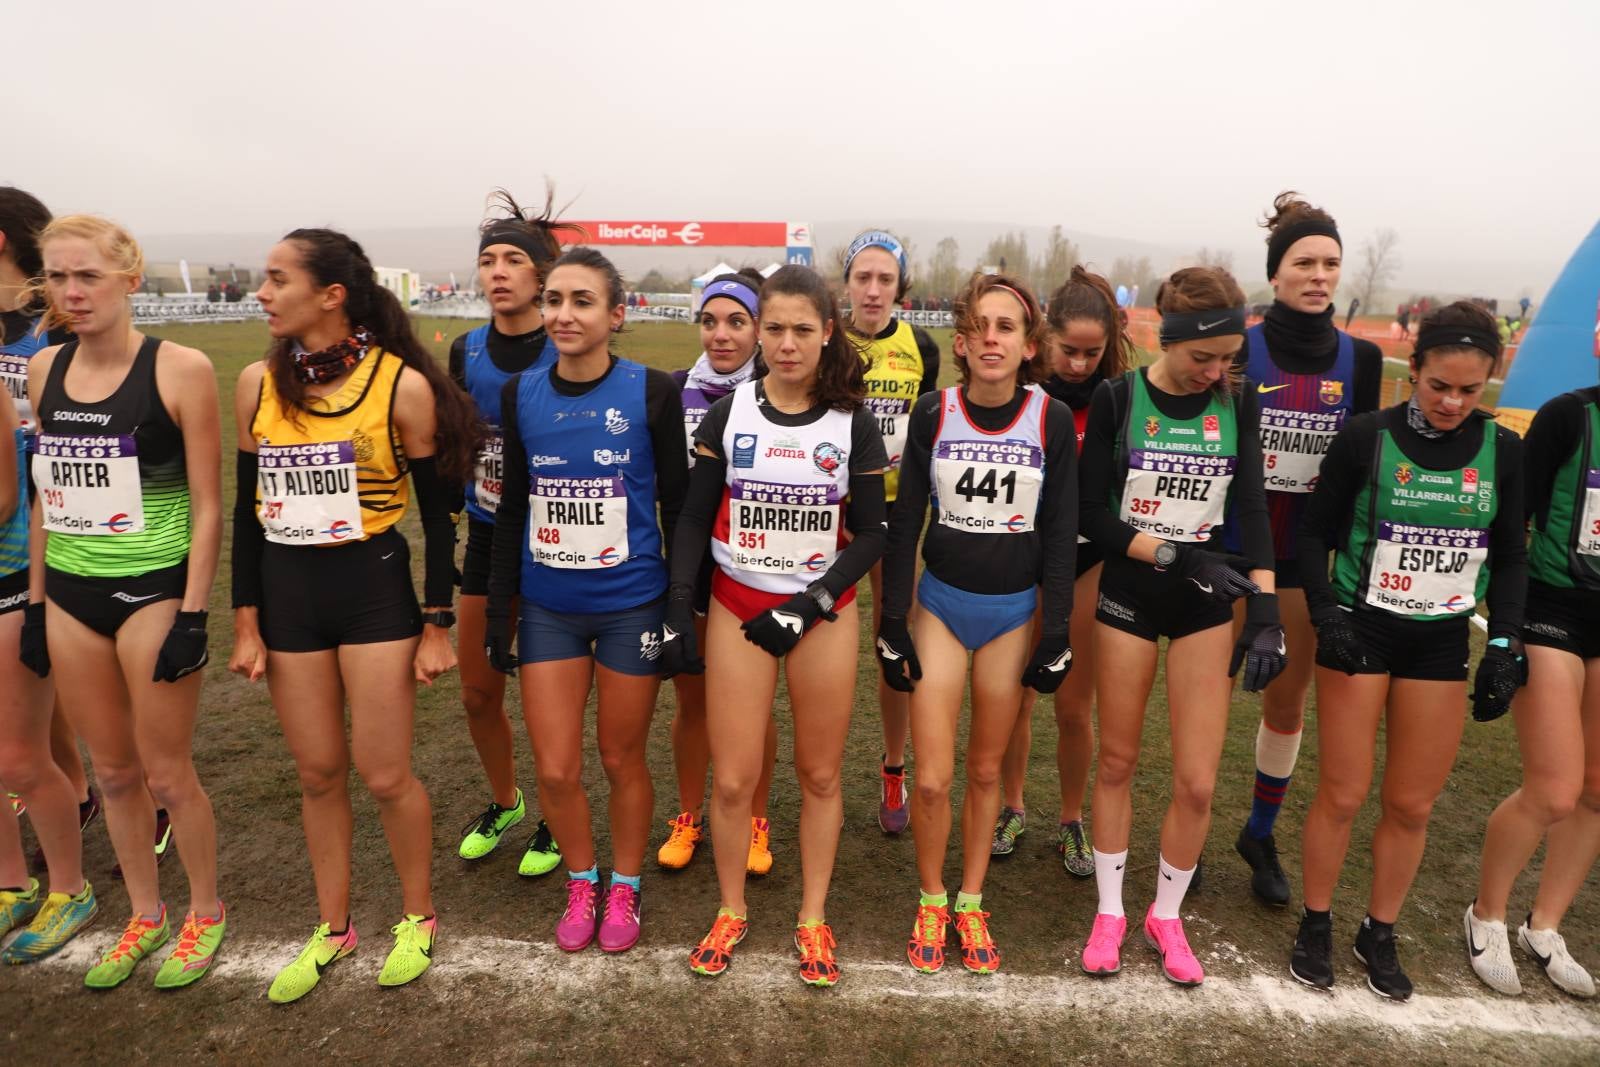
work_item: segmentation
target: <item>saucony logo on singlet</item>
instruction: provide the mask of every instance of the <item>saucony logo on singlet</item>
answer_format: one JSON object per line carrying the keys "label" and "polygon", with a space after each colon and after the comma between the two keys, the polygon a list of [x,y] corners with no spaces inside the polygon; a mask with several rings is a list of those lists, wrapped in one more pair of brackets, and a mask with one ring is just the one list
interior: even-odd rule
{"label": "saucony logo on singlet", "polygon": [[53,418],[60,421],[69,422],[84,422],[102,425],[108,425],[111,417],[110,413],[101,413],[66,410],[54,412]]}
{"label": "saucony logo on singlet", "polygon": [[162,595],[157,593],[140,596],[135,596],[119,591],[112,594],[112,598],[128,603],[137,603],[149,600]]}
{"label": "saucony logo on singlet", "polygon": [[1263,383],[1258,385],[1258,393],[1265,394],[1286,388],[1289,388],[1292,383],[1287,383],[1274,386],[1268,386]]}

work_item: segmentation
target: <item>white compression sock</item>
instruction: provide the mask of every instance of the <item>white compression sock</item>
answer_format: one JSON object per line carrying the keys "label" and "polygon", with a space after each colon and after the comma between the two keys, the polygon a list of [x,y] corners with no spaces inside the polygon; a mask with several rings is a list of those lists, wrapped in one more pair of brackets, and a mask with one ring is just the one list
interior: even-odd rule
{"label": "white compression sock", "polygon": [[1164,857],[1160,857],[1155,901],[1152,914],[1159,919],[1175,919],[1180,917],[1181,906],[1196,869],[1180,870],[1170,865]]}
{"label": "white compression sock", "polygon": [[1099,894],[1098,913],[1121,917],[1124,913],[1122,898],[1122,888],[1128,851],[1110,854],[1094,850],[1095,876]]}

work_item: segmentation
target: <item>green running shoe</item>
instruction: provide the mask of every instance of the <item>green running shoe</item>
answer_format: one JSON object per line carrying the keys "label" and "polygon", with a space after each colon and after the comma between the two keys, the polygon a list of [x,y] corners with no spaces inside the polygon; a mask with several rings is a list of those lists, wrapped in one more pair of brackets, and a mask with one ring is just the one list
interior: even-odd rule
{"label": "green running shoe", "polygon": [[1093,850],[1089,843],[1081,819],[1059,824],[1058,852],[1062,855],[1064,868],[1067,873],[1079,878],[1088,878],[1094,874],[1095,866]]}
{"label": "green running shoe", "polygon": [[186,917],[180,931],[177,946],[159,969],[154,981],[156,989],[167,990],[181,988],[197,981],[207,973],[224,938],[226,927],[226,907],[219,901],[219,915],[215,918],[201,918],[191,911]]}
{"label": "green running shoe", "polygon": [[[91,885],[86,880],[84,889],[76,896],[60,893],[51,893],[43,900],[31,922],[0,954],[7,964],[26,964],[52,955],[93,922],[98,912],[96,899]],[[0,892],[0,914],[4,913],[6,897],[14,895]],[[34,881],[35,897],[39,897],[37,881]],[[0,928],[4,927],[5,921],[0,919]]]}
{"label": "green running shoe", "polygon": [[354,952],[359,941],[354,925],[347,920],[347,929],[342,935],[333,935],[328,923],[322,923],[294,961],[279,972],[269,988],[268,997],[273,1003],[286,1004],[304,997],[317,985],[324,971],[334,962]]}
{"label": "green running shoe", "polygon": [[560,866],[562,859],[561,851],[545,821],[541,818],[519,864],[518,875],[525,877],[535,877],[545,875]]}
{"label": "green running shoe", "polygon": [[30,877],[26,890],[0,890],[0,937],[3,937],[12,930],[29,922],[40,910],[44,902],[41,898],[39,881]]}
{"label": "green running shoe", "polygon": [[475,817],[466,825],[464,837],[459,848],[459,857],[469,860],[480,859],[492,852],[499,845],[502,834],[522,821],[526,813],[526,806],[522,791],[518,788],[515,806],[507,808],[492,802],[483,813]]}
{"label": "green running shoe", "polygon": [[991,855],[998,858],[1007,857],[1015,853],[1017,840],[1025,833],[1025,812],[1021,809],[1003,806],[997,820],[991,846]]}
{"label": "green running shoe", "polygon": [[431,953],[436,933],[436,917],[421,917],[407,914],[392,930],[396,937],[395,945],[386,960],[378,979],[380,986],[393,987],[404,985],[421,976],[431,964]]}
{"label": "green running shoe", "polygon": [[116,987],[130,977],[137,964],[170,938],[170,927],[164,903],[158,921],[153,922],[137,915],[130,919],[120,939],[85,976],[85,985],[91,989],[108,990]]}

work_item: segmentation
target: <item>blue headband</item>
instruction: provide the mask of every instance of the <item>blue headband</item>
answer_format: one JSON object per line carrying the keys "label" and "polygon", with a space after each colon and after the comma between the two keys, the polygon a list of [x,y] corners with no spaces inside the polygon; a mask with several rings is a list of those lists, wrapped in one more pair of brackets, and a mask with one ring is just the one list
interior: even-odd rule
{"label": "blue headband", "polygon": [[906,252],[901,242],[892,235],[884,231],[875,230],[865,232],[856,237],[848,247],[845,258],[845,274],[848,276],[854,258],[863,250],[869,247],[879,247],[889,252],[896,258],[902,280],[906,277],[908,266]]}
{"label": "blue headband", "polygon": [[742,280],[724,276],[713,280],[703,291],[701,308],[713,298],[728,298],[740,303],[753,318],[759,318],[759,296],[756,290]]}

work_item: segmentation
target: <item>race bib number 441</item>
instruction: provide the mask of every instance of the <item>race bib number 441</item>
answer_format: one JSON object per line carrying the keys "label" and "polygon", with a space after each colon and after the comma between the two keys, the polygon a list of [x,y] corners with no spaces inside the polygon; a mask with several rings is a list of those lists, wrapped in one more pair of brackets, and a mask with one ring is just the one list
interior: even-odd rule
{"label": "race bib number 441", "polygon": [[560,569],[605,569],[618,565],[629,557],[626,493],[622,476],[579,478],[535,476],[530,495],[529,550],[535,562]]}
{"label": "race bib number 441", "polygon": [[1023,533],[1032,531],[1043,479],[1043,457],[1039,447],[1019,441],[941,441],[936,446],[933,462],[935,486],[938,499],[937,522],[953,529],[982,533]]}
{"label": "race bib number 441", "polygon": [[282,445],[260,444],[258,451],[259,515],[267,541],[290,545],[325,545],[360,539],[364,531],[359,498],[354,448],[350,440],[308,444]]}
{"label": "race bib number 441", "polygon": [[1366,604],[1406,616],[1463,614],[1474,610],[1478,575],[1488,556],[1489,531],[1455,529],[1388,522],[1380,522],[1367,585]]}
{"label": "race bib number 441", "polygon": [[40,434],[32,467],[42,509],[44,529],[53,532],[87,535],[116,535],[141,532],[145,529],[136,445],[133,435],[76,435]]}
{"label": "race bib number 441", "polygon": [[837,552],[839,513],[838,487],[833,484],[798,486],[745,480],[730,487],[728,506],[728,549],[737,570],[774,574],[820,575],[830,567]]}

